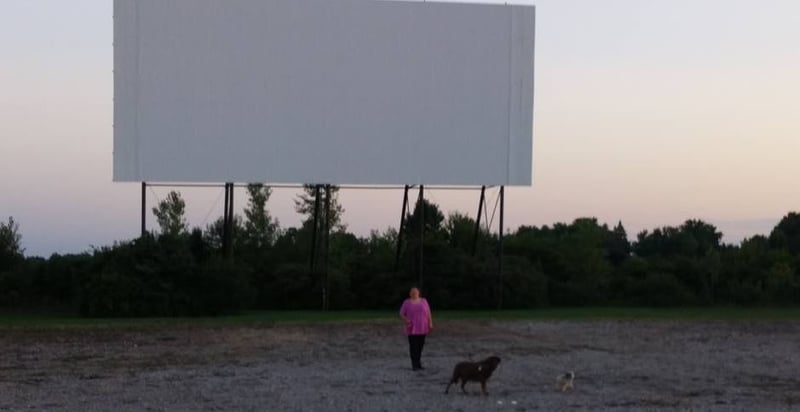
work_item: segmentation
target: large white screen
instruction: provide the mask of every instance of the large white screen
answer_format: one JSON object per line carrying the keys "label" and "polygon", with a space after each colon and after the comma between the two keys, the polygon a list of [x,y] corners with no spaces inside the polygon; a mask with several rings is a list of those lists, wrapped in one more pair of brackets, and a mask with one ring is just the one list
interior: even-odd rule
{"label": "large white screen", "polygon": [[114,138],[114,181],[382,184],[530,185],[532,174],[534,11],[533,6],[362,0],[114,0],[115,73]]}

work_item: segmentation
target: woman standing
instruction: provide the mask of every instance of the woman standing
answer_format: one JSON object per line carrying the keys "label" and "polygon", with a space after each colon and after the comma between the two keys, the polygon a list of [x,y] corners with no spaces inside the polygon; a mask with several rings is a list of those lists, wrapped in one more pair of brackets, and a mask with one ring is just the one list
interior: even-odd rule
{"label": "woman standing", "polygon": [[409,346],[409,351],[413,370],[415,371],[424,369],[421,364],[421,356],[426,336],[433,327],[432,318],[430,308],[426,299],[421,297],[419,289],[413,286],[409,293],[409,297],[403,303],[399,312],[401,317],[405,322],[405,333],[408,338]]}

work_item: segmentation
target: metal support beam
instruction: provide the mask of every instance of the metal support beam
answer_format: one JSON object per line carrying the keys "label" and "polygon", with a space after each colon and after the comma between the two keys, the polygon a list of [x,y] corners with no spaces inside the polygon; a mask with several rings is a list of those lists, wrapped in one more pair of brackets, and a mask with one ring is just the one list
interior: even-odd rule
{"label": "metal support beam", "polygon": [[423,288],[424,272],[424,239],[425,217],[424,192],[424,185],[420,185],[419,188],[418,208],[419,214],[419,252],[418,286],[421,290]]}
{"label": "metal support beam", "polygon": [[498,249],[498,309],[502,309],[503,303],[503,275],[504,243],[503,245],[504,237],[504,203],[505,186],[500,186],[500,207],[499,226]]}
{"label": "metal support beam", "polygon": [[229,212],[229,187],[228,183],[225,183],[224,188],[224,203],[223,216],[222,239],[222,252],[224,256],[228,256],[227,255],[229,236],[228,232],[229,228],[228,222],[229,218],[228,214]]}
{"label": "metal support beam", "polygon": [[331,186],[328,184],[325,185],[324,212],[323,229],[323,239],[324,243],[323,256],[323,287],[322,291],[323,305],[323,310],[325,311],[329,310],[329,298],[328,289],[329,285],[328,270],[329,263],[330,223],[330,206]]}
{"label": "metal support beam", "polygon": [[234,183],[229,183],[228,222],[228,247],[226,256],[229,258],[233,256],[233,251],[234,241],[233,243],[235,226],[234,223],[235,222],[234,215]]}
{"label": "metal support beam", "polygon": [[310,272],[313,274],[316,268],[317,243],[318,225],[320,206],[320,185],[315,185],[314,204],[314,211],[312,223],[311,234],[311,244],[310,267]]}
{"label": "metal support beam", "polygon": [[478,240],[480,235],[480,230],[481,218],[483,213],[483,209],[485,202],[485,192],[486,186],[482,186],[481,191],[475,227],[472,249],[472,256],[475,256],[477,249]]}
{"label": "metal support beam", "polygon": [[145,237],[146,233],[147,233],[146,228],[146,191],[147,183],[142,181],[141,186],[141,237]]}
{"label": "metal support beam", "polygon": [[410,187],[409,185],[405,185],[404,190],[404,194],[401,214],[400,225],[398,230],[398,234],[396,250],[395,271],[399,270],[399,265],[401,256],[403,237],[405,229],[405,220],[407,213],[408,199],[408,195]]}
{"label": "metal support beam", "polygon": [[234,221],[234,183],[225,183],[223,219],[222,248],[223,255],[227,258],[231,257],[233,253]]}

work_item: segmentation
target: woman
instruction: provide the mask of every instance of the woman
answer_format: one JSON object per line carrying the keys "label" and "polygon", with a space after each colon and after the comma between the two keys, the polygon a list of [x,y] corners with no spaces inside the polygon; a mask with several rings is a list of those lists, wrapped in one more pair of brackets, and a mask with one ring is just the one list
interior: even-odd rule
{"label": "woman", "polygon": [[432,318],[430,308],[426,299],[421,297],[419,289],[413,286],[409,293],[409,297],[403,303],[399,312],[401,317],[405,323],[405,333],[408,338],[409,346],[409,350],[412,366],[412,370],[416,371],[424,369],[421,364],[421,356],[426,336],[433,327]]}

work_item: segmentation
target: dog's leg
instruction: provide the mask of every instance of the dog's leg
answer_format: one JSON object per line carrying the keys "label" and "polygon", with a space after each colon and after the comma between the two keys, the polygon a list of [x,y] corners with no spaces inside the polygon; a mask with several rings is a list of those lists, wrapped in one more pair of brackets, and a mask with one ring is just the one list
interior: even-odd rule
{"label": "dog's leg", "polygon": [[484,380],[482,381],[481,382],[481,391],[482,395],[487,396],[488,396],[488,392],[486,388],[486,381]]}
{"label": "dog's leg", "polygon": [[447,386],[445,391],[444,394],[448,394],[449,389],[454,382],[452,380]]}
{"label": "dog's leg", "polygon": [[461,389],[464,394],[466,394],[467,393],[465,389],[465,384],[466,386],[467,381],[462,379],[461,382]]}

